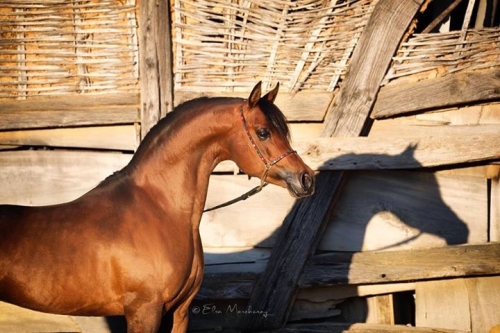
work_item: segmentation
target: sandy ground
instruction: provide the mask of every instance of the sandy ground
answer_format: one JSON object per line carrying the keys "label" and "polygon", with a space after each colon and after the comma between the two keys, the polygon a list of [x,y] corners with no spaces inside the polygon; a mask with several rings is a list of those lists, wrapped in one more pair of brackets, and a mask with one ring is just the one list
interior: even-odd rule
{"label": "sandy ground", "polygon": [[75,333],[114,333],[123,332],[122,323],[118,320],[119,323],[110,326],[105,318],[101,317],[78,317],[59,315],[55,315],[38,312],[22,308],[6,303],[0,302],[0,333],[42,333],[56,332]]}

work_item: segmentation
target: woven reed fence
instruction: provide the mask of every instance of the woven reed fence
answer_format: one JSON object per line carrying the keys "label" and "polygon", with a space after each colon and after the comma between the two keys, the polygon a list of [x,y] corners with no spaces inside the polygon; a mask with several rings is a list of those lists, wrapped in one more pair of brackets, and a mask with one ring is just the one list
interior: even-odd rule
{"label": "woven reed fence", "polygon": [[[293,92],[310,89],[332,92],[337,89],[347,70],[352,52],[378,0],[211,0],[171,0],[174,77],[175,91],[247,91],[260,79],[267,89],[279,81],[284,91]],[[0,7],[0,99],[26,99],[32,96],[116,93],[139,93],[138,56],[138,0],[2,0]],[[415,34],[402,44],[385,79],[384,84],[394,80],[423,80],[462,71],[483,70],[500,66],[500,28],[428,34]]]}
{"label": "woven reed fence", "polygon": [[385,83],[396,79],[400,82],[407,81],[416,81],[444,76],[459,72],[466,72],[488,70],[500,67],[500,28],[485,28],[480,30],[465,30],[441,33],[421,34],[415,34],[407,41],[402,44],[393,60],[393,64],[385,78]]}
{"label": "woven reed fence", "polygon": [[258,80],[262,80],[267,89],[278,80],[285,90],[296,92],[302,89],[314,89],[326,91],[333,91],[346,71],[351,54],[376,2],[369,0],[270,0],[266,1],[230,0],[174,0],[173,28],[175,53],[175,87],[180,90],[205,91],[225,89],[229,91],[247,90]]}
{"label": "woven reed fence", "polygon": [[0,99],[24,99],[34,96],[48,95],[89,94],[116,92],[138,92],[138,59],[136,9],[134,0],[117,1],[111,0],[2,0],[0,7]]}

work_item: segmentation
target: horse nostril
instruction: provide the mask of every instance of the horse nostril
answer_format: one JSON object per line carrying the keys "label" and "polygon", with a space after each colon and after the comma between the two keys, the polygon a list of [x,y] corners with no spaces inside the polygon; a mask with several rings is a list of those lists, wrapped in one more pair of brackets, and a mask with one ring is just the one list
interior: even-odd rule
{"label": "horse nostril", "polygon": [[303,172],[301,178],[301,184],[303,188],[305,191],[309,191],[311,190],[314,183],[314,179],[313,178],[309,173],[305,172]]}

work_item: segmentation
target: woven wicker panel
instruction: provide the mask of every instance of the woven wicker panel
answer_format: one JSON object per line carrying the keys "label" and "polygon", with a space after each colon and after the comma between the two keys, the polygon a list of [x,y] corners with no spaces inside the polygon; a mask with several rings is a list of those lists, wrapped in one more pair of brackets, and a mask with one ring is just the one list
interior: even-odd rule
{"label": "woven wicker panel", "polygon": [[0,7],[0,99],[25,99],[32,96],[49,95],[115,93],[120,92],[139,92],[137,63],[138,59],[136,9],[134,0],[2,0]]}
{"label": "woven wicker panel", "polygon": [[174,0],[173,17],[175,87],[179,90],[206,91],[211,90],[246,91],[258,80],[262,80],[266,89],[280,81],[284,90],[296,92],[302,89],[314,89],[328,91],[333,91],[345,73],[351,54],[376,2],[365,0],[271,0],[264,1],[231,0]]}
{"label": "woven wicker panel", "polygon": [[434,78],[459,72],[489,70],[495,68],[500,68],[500,28],[486,28],[479,30],[466,30],[443,33],[421,34],[414,35],[406,42],[402,44],[385,79],[385,83],[395,79],[399,82],[408,81],[416,81]]}

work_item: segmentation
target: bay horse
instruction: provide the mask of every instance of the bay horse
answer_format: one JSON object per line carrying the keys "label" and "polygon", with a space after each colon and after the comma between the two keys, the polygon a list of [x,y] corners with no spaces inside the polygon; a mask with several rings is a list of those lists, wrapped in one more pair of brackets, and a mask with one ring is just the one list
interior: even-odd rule
{"label": "bay horse", "polygon": [[292,195],[298,198],[314,194],[314,173],[290,147],[289,132],[284,116],[274,103],[279,85],[262,97],[260,81],[252,91],[248,99],[215,97],[196,99],[182,104],[155,125],[145,137],[128,165],[103,181],[93,189],[74,201],[55,205],[35,207],[0,205],[0,300],[35,310],[58,314],[92,316],[124,315],[127,323],[127,332],[157,332],[164,312],[173,313],[173,332],[185,332],[188,324],[188,308],[200,287],[203,274],[203,251],[199,231],[199,226],[206,199],[210,174],[218,163],[224,160],[233,160],[241,170],[250,176],[262,177],[261,181],[287,188]]}

